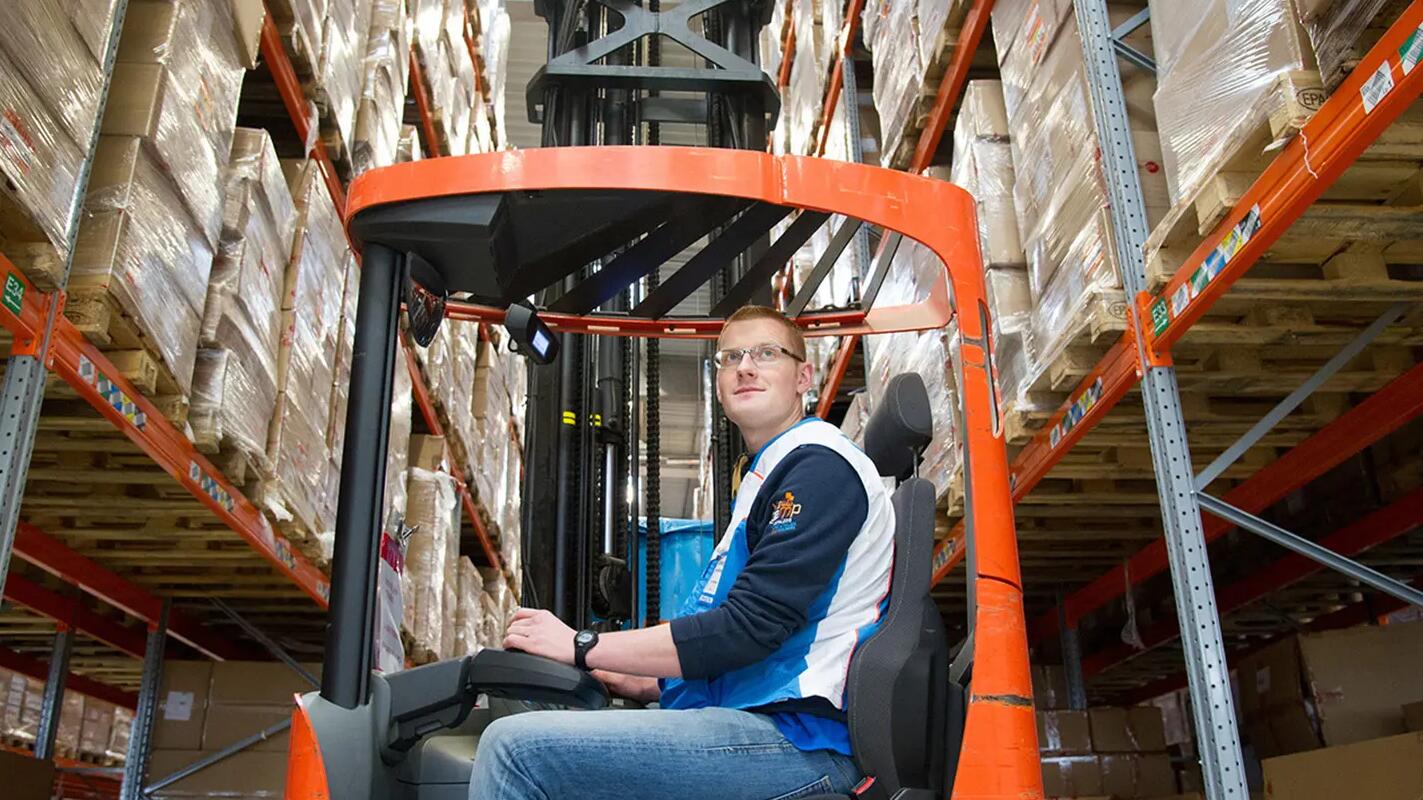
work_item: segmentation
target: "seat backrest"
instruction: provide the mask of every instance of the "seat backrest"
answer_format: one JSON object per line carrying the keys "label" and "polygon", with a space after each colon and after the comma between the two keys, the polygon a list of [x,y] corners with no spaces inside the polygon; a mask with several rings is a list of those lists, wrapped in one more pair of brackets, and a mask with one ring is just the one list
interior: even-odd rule
{"label": "seat backrest", "polygon": [[935,522],[935,491],[932,482],[913,476],[921,453],[932,437],[932,417],[926,389],[919,375],[907,374],[893,377],[865,430],[865,449],[881,475],[902,480],[892,498],[896,521],[894,559],[889,604],[877,631],[855,652],[848,678],[848,719],[853,751],[863,773],[875,781],[863,791],[863,796],[892,797],[904,789],[907,796],[944,797],[952,757],[948,741],[951,717],[962,712],[962,697],[948,679],[949,652],[941,618],[929,594]]}

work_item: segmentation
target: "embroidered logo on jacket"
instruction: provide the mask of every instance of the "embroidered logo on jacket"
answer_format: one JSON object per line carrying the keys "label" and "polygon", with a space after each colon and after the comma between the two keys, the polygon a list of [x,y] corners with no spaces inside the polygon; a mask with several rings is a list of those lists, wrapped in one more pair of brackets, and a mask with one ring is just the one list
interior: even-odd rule
{"label": "embroidered logo on jacket", "polygon": [[795,498],[792,492],[786,491],[782,499],[775,503],[769,523],[770,527],[775,530],[786,530],[794,527],[794,521],[801,511],[803,506],[795,502]]}

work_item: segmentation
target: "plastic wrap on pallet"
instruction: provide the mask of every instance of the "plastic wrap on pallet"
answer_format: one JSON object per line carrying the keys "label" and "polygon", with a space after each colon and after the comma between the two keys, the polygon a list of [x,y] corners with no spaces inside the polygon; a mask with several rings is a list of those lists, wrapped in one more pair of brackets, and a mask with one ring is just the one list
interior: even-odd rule
{"label": "plastic wrap on pallet", "polygon": [[451,430],[445,433],[457,437],[460,447],[467,451],[477,436],[473,405],[473,396],[478,368],[477,357],[479,347],[478,336],[478,325],[472,322],[448,321],[445,325],[450,328],[448,344],[450,352],[450,384],[445,407]]}
{"label": "plastic wrap on pallet", "polygon": [[104,57],[114,26],[117,8],[117,0],[58,0],[58,5],[62,8],[88,49],[96,64],[100,63]]}
{"label": "plastic wrap on pallet", "polygon": [[84,716],[78,746],[79,755],[101,759],[105,758],[114,734],[116,706],[104,701],[91,698],[84,698]]}
{"label": "plastic wrap on pallet", "polygon": [[863,446],[864,431],[870,415],[868,393],[862,391],[851,394],[850,403],[840,427],[843,433],[858,445]]}
{"label": "plastic wrap on pallet", "polygon": [[1151,1],[1151,25],[1158,67],[1155,103],[1168,184],[1173,202],[1193,194],[1203,181],[1215,172],[1239,137],[1264,124],[1278,95],[1272,90],[1278,78],[1289,71],[1314,68],[1313,49],[1288,0],[1196,0],[1187,4],[1170,0]]}
{"label": "plastic wrap on pallet", "polygon": [[920,60],[913,4],[889,2],[887,13],[877,22],[870,45],[875,78],[872,93],[883,136],[882,163],[887,166],[893,158],[915,112],[923,85],[924,69]]}
{"label": "plastic wrap on pallet", "polygon": [[239,332],[233,331],[236,339],[223,348],[205,348],[197,351],[188,419],[195,443],[204,451],[213,452],[229,448],[253,458],[259,470],[265,471],[265,447],[273,409],[276,401],[275,382],[267,375],[255,375],[251,369],[257,359]]}
{"label": "plastic wrap on pallet", "polygon": [[445,61],[450,71],[450,95],[445,106],[439,110],[446,128],[445,133],[451,155],[464,155],[471,152],[471,136],[473,129],[472,112],[476,94],[476,81],[474,67],[468,48],[462,38],[452,38],[447,31],[441,39],[440,46],[445,52]]}
{"label": "plastic wrap on pallet", "polygon": [[1026,264],[1018,226],[1013,194],[1015,178],[1001,83],[996,81],[973,81],[968,84],[953,133],[953,159],[949,180],[973,194],[976,204],[981,256],[985,267]]}
{"label": "plastic wrap on pallet", "polygon": [[458,631],[459,573],[460,526],[457,517],[460,513],[458,501],[454,508],[449,522],[450,531],[445,540],[446,546],[443,579],[440,586],[442,607],[439,656],[442,660],[454,657],[456,653]]}
{"label": "plastic wrap on pallet", "polygon": [[493,122],[496,131],[501,138],[508,129],[505,120],[505,99],[512,28],[512,22],[508,13],[502,7],[494,18],[482,43],[486,64],[486,75],[490,88],[487,98],[492,105],[494,116]]}
{"label": "plastic wrap on pallet", "polygon": [[213,259],[212,249],[184,211],[176,189],[137,137],[102,137],[96,152],[84,222],[81,226],[70,286],[106,290],[153,345],[182,394],[189,394],[203,308]]}
{"label": "plastic wrap on pallet", "polygon": [[18,70],[18,74],[39,96],[45,105],[61,122],[69,138],[82,148],[87,146],[96,120],[102,84],[101,68],[74,26],[60,0],[27,0],[0,4],[0,49],[9,57],[10,65]]}
{"label": "plastic wrap on pallet", "polygon": [[1325,89],[1332,92],[1355,67],[1364,54],[1375,45],[1382,34],[1396,19],[1403,6],[1408,4],[1403,0],[1293,0],[1297,13],[1307,32],[1318,64]]}
{"label": "plastic wrap on pallet", "polygon": [[84,697],[76,692],[64,692],[60,716],[57,727],[55,741],[55,753],[65,757],[74,758],[78,753],[79,740],[83,723],[84,707]]}
{"label": "plastic wrap on pallet", "polygon": [[[349,382],[354,352],[354,324],[359,298],[359,266],[354,257],[347,259],[343,280],[344,287],[341,304],[341,315],[337,337],[337,348],[334,361],[329,416],[326,435],[326,442],[338,471],[342,461],[346,414],[349,397]],[[392,412],[391,443],[395,441],[398,408],[402,392],[408,396],[410,392],[408,386],[402,390],[402,379],[409,383],[409,373],[402,355],[398,353],[393,381],[393,396],[395,405]]]}
{"label": "plastic wrap on pallet", "polygon": [[278,27],[292,51],[294,61],[314,68],[319,62],[324,31],[323,21],[327,18],[328,0],[284,0],[271,6],[271,12]]}
{"label": "plastic wrap on pallet", "polygon": [[924,454],[921,475],[935,483],[937,497],[942,497],[948,492],[959,463],[957,432],[957,397],[950,359],[948,337],[952,333],[943,329],[866,337],[866,355],[871,366],[867,380],[868,406],[872,411],[881,399],[889,380],[896,375],[913,372],[923,377],[934,414],[934,435]]}
{"label": "plastic wrap on pallet", "polygon": [[462,556],[458,559],[457,604],[453,615],[455,620],[455,639],[453,649],[453,655],[457,656],[476,653],[482,647],[488,645],[480,641],[480,628],[482,620],[483,608],[480,597],[483,591],[483,580],[478,570],[467,556]]}
{"label": "plastic wrap on pallet", "polygon": [[403,362],[398,361],[394,381],[389,441],[386,460],[386,477],[384,493],[384,515],[386,529],[393,532],[397,530],[397,525],[406,518],[408,507],[407,478],[410,438],[413,425],[412,380],[410,373]]}
{"label": "plastic wrap on pallet", "polygon": [[1005,105],[1010,120],[1017,117],[1018,110],[1034,76],[1034,67],[1042,62],[1046,53],[1056,37],[1064,16],[1070,13],[1072,0],[1002,0],[994,3],[991,13],[991,27],[999,62]]}
{"label": "plastic wrap on pallet", "polygon": [[404,602],[404,629],[414,646],[411,656],[422,662],[438,656],[442,646],[444,607],[443,587],[450,537],[455,535],[453,521],[457,503],[455,484],[451,477],[443,473],[411,467],[408,480],[407,523],[414,529],[407,546],[401,583]]}
{"label": "plastic wrap on pallet", "polygon": [[362,95],[367,36],[370,28],[371,0],[328,0],[327,11],[323,23],[322,44],[316,93],[334,124],[342,142],[348,146],[353,142],[357,108]]}
{"label": "plastic wrap on pallet", "polygon": [[68,252],[66,236],[70,215],[77,195],[77,178],[85,154],[64,130],[62,124],[21,76],[8,55],[0,52],[0,109],[3,113],[0,129],[0,213],[0,236],[12,259],[20,243],[47,242],[58,258],[41,258],[33,267],[25,265],[29,277],[55,286],[62,273],[63,261]]}
{"label": "plastic wrap on pallet", "polygon": [[9,690],[5,698],[5,704],[0,717],[0,729],[9,740],[32,744],[37,736],[43,701],[44,683],[16,673],[10,673],[9,678]]}
{"label": "plastic wrap on pallet", "polygon": [[224,4],[152,0],[134,4],[128,11],[104,121],[105,134],[144,136],[179,189],[185,205],[210,244],[216,244],[221,224],[223,204],[223,177],[235,130],[238,99],[245,71],[230,11]]}
{"label": "plastic wrap on pallet", "polygon": [[363,87],[358,107],[353,140],[351,146],[353,172],[358,175],[370,169],[396,163],[409,71],[410,26],[407,17],[405,0],[375,0],[371,10],[371,22],[363,63]]}
{"label": "plastic wrap on pallet", "polygon": [[133,721],[133,712],[126,708],[120,707],[114,707],[114,719],[111,737],[107,749],[104,754],[107,759],[123,761],[126,757]]}
{"label": "plastic wrap on pallet", "polygon": [[268,439],[268,457],[275,475],[262,494],[266,507],[280,522],[295,518],[313,536],[334,526],[326,498],[331,490],[333,465],[327,441],[335,363],[338,353],[346,271],[350,256],[342,227],[315,161],[284,163],[298,213],[298,223],[291,260],[286,271],[282,308],[282,335],[277,366],[279,396]]}

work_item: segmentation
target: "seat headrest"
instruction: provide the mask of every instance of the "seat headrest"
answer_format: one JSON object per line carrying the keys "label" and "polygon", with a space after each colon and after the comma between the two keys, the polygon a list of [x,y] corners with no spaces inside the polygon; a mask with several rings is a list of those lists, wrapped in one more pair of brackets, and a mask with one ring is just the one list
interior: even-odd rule
{"label": "seat headrest", "polygon": [[921,377],[914,373],[905,373],[892,378],[865,428],[864,449],[875,465],[880,475],[902,480],[912,476],[917,465],[918,455],[931,441],[933,433],[932,416],[926,388]]}

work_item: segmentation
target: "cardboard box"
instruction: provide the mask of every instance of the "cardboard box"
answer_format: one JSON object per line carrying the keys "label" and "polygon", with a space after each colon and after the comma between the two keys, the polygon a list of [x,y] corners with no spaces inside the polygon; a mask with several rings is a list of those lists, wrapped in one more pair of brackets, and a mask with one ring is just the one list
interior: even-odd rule
{"label": "cardboard box", "polygon": [[1038,710],[1066,710],[1068,705],[1068,693],[1065,675],[1061,666],[1053,665],[1037,665],[1032,667],[1031,676],[1035,705]]}
{"label": "cardboard box", "polygon": [[[227,661],[214,664],[209,701],[210,706],[225,705],[288,705],[294,695],[311,691],[315,688],[285,664],[278,662],[247,662]],[[304,662],[303,666],[319,680],[321,675],[321,664]]]}
{"label": "cardboard box", "polygon": [[438,471],[443,468],[446,442],[445,437],[422,434],[417,434],[410,437],[409,454],[409,466],[431,471]]}
{"label": "cardboard box", "polygon": [[1066,754],[1090,754],[1093,750],[1089,719],[1086,711],[1054,710],[1052,711],[1041,711],[1036,714],[1038,731],[1038,746],[1041,751]]}
{"label": "cardboard box", "polygon": [[1055,756],[1045,757],[1041,760],[1044,797],[1077,797],[1103,794],[1102,776],[1097,756],[1088,756]]}
{"label": "cardboard box", "polygon": [[1407,623],[1376,627],[1362,627],[1293,637],[1277,643],[1241,661],[1237,667],[1241,692],[1241,715],[1251,741],[1262,758],[1364,741],[1406,732],[1402,705],[1423,699],[1423,684],[1399,665],[1423,663],[1423,623]]}
{"label": "cardboard box", "polygon": [[1100,753],[1121,753],[1160,752],[1166,749],[1163,719],[1159,708],[1152,706],[1140,706],[1128,708],[1089,708],[1092,741],[1096,751]]}
{"label": "cardboard box", "polygon": [[51,761],[42,761],[29,756],[0,749],[0,775],[4,775],[5,795],[9,800],[50,800],[55,774],[55,764]]}
{"label": "cardboard box", "polygon": [[1266,798],[1272,800],[1415,800],[1423,797],[1423,733],[1413,732],[1369,741],[1268,759],[1263,762]]}
{"label": "cardboard box", "polygon": [[[157,798],[178,798],[223,796],[279,798],[284,795],[287,754],[282,752],[243,751],[220,761],[154,794]],[[151,751],[148,774],[152,780],[171,774],[208,755],[208,751],[189,749]]]}
{"label": "cardboard box", "polygon": [[[258,705],[234,705],[213,703],[209,707],[202,742],[203,749],[209,751],[219,751],[291,717],[293,704],[289,702]],[[283,731],[275,735],[251,745],[247,750],[256,751],[286,753],[288,749],[289,732]]]}
{"label": "cardboard box", "polygon": [[236,37],[244,66],[249,69],[256,69],[260,48],[260,36],[266,14],[266,4],[261,0],[230,0]]}
{"label": "cardboard box", "polygon": [[1403,712],[1407,731],[1414,732],[1423,732],[1423,701],[1419,701],[1403,705]]}
{"label": "cardboard box", "polygon": [[205,724],[209,693],[214,663],[209,661],[165,661],[158,695],[159,701],[152,734],[152,747],[156,749],[195,748],[200,745]]}
{"label": "cardboard box", "polygon": [[1168,756],[1161,754],[1152,755],[1115,754],[1100,756],[1099,760],[1102,785],[1102,793],[1119,798],[1151,798],[1175,793],[1177,789],[1174,772]]}

